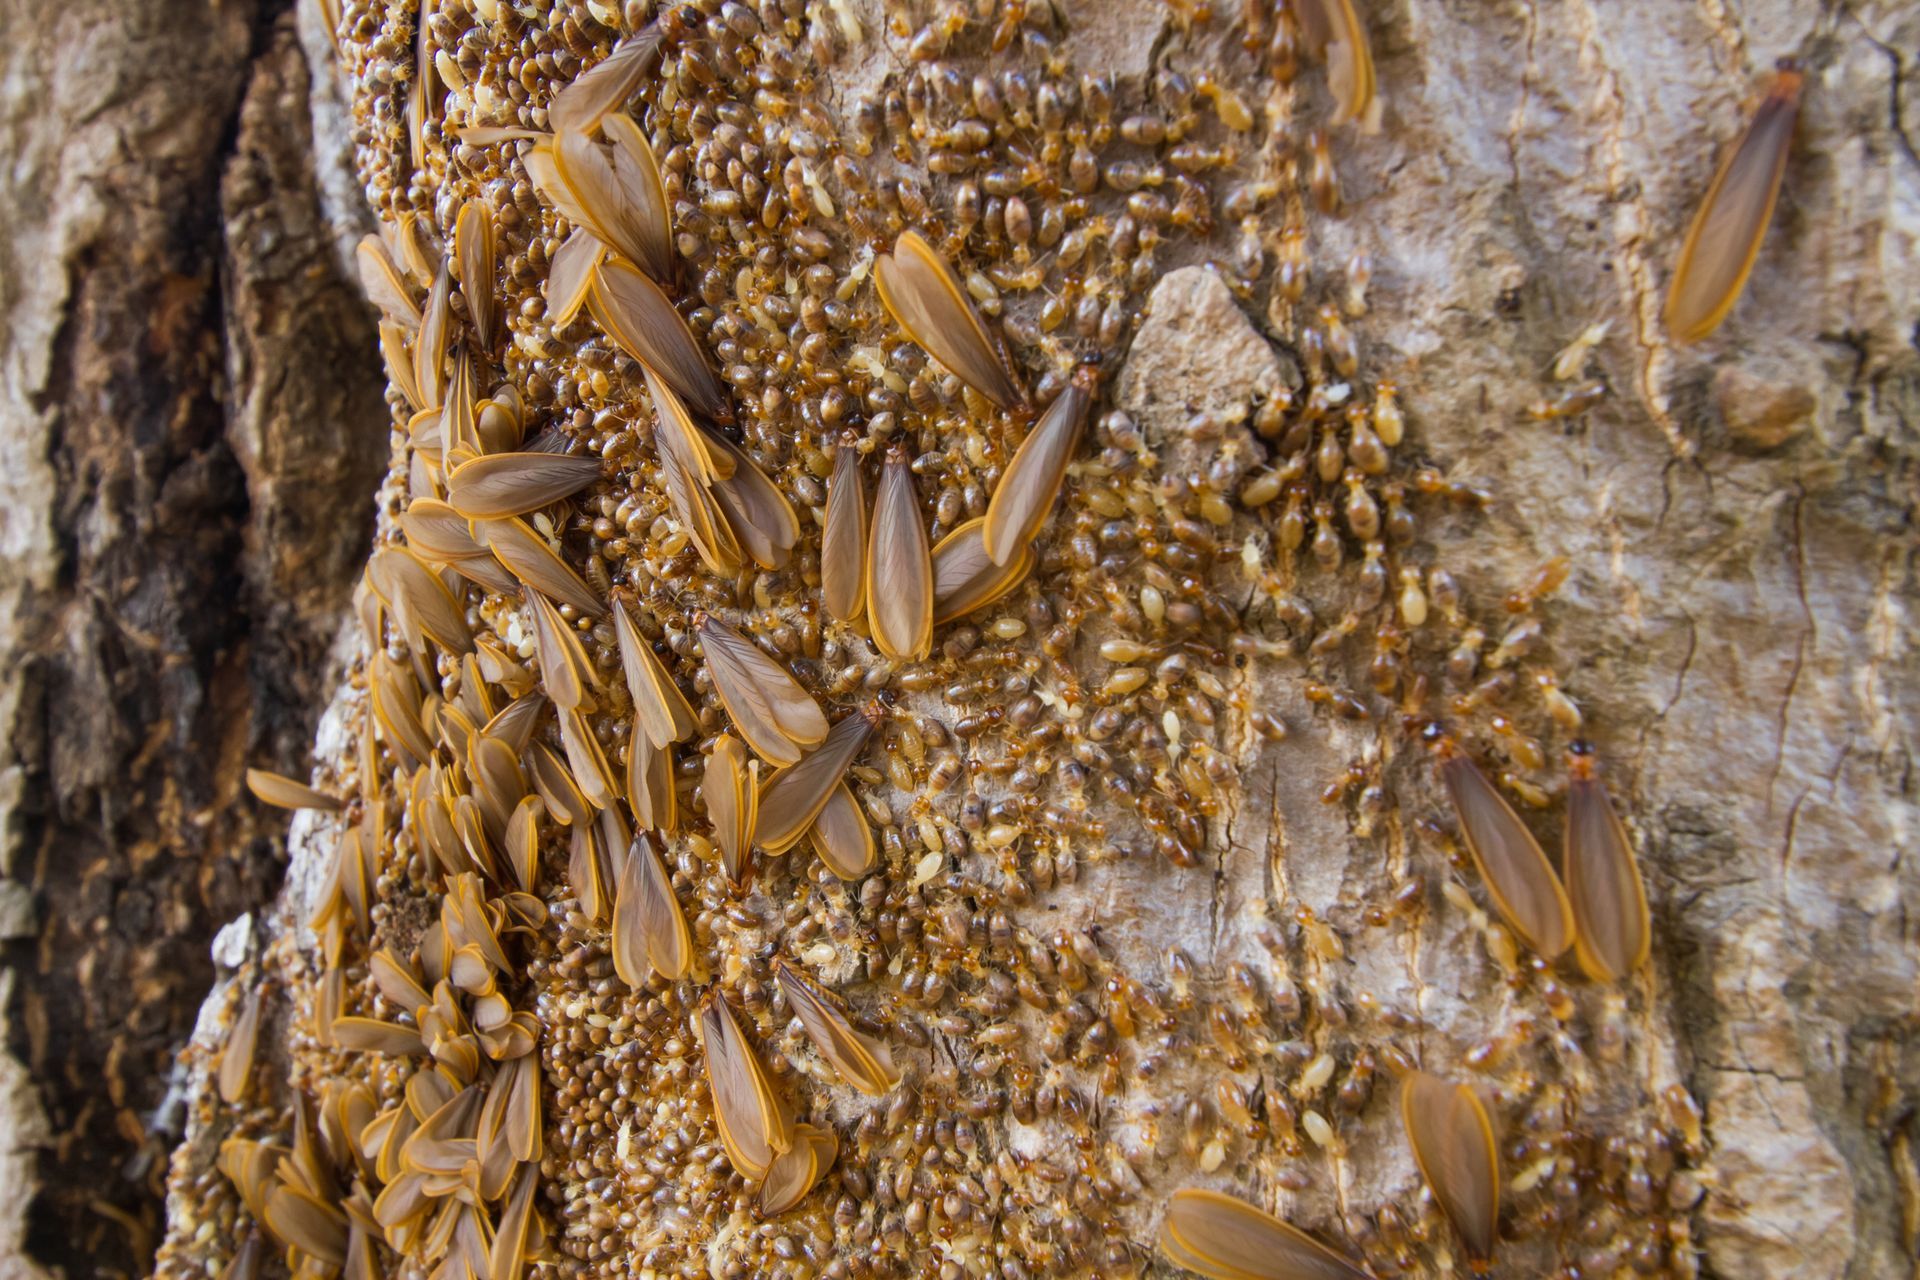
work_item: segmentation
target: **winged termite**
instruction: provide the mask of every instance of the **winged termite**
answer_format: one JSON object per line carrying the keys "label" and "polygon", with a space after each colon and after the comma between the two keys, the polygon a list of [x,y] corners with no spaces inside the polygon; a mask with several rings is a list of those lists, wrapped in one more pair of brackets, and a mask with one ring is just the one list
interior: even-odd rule
{"label": "winged termite", "polygon": [[775,1159],[794,1144],[794,1123],[784,1100],[779,1096],[720,991],[710,991],[699,1009],[698,1025],[716,1125],[728,1158],[737,1173],[752,1183],[766,1176]]}
{"label": "winged termite", "polygon": [[934,623],[939,625],[983,608],[999,599],[1023,581],[1032,568],[1034,557],[1030,545],[1018,548],[1007,565],[996,565],[988,554],[984,543],[985,517],[965,522],[937,544],[932,551],[934,578]]}
{"label": "winged termite", "polygon": [[263,770],[248,768],[245,776],[248,789],[259,800],[275,807],[290,809],[308,808],[332,812],[344,808],[344,802],[338,798],[319,791],[285,776]]}
{"label": "winged termite", "polygon": [[749,761],[739,741],[726,733],[716,738],[706,761],[701,790],[727,878],[737,890],[751,879],[751,851],[758,807],[758,761]]}
{"label": "winged termite", "polygon": [[526,780],[518,760],[519,753],[506,741],[479,734],[470,739],[467,753],[469,774],[474,797],[480,804],[489,838],[496,843],[504,840],[511,815],[526,793]]}
{"label": "winged termite", "polygon": [[429,997],[410,965],[404,963],[388,948],[381,948],[369,957],[369,972],[382,996],[411,1016],[415,1015],[420,1007],[428,1003]]}
{"label": "winged termite", "polygon": [[367,579],[395,618],[410,649],[417,653],[423,651],[419,642],[422,634],[453,653],[471,652],[474,643],[461,606],[443,582],[425,564],[404,547],[388,546],[377,549],[368,562]]}
{"label": "winged termite", "polygon": [[1678,342],[1687,343],[1706,338],[1720,325],[1739,298],[1758,255],[1778,197],[1796,123],[1804,75],[1790,59],[1779,64],[1767,92],[1738,141],[1722,161],[1691,224],[1671,281],[1665,309],[1666,326]]}
{"label": "winged termite", "polygon": [[282,1184],[267,1197],[265,1215],[262,1224],[289,1248],[308,1255],[326,1266],[337,1269],[345,1260],[347,1225],[345,1215],[336,1207],[297,1187]]}
{"label": "winged termite", "polygon": [[837,446],[833,472],[830,480],[821,539],[820,564],[822,601],[829,615],[845,624],[859,619],[865,604],[865,558],[867,549],[868,513],[858,451],[849,435]]}
{"label": "winged termite", "polygon": [[421,322],[421,313],[410,286],[379,236],[370,234],[363,237],[356,248],[355,258],[362,286],[370,301],[391,321],[407,329],[417,330]]}
{"label": "winged termite", "polygon": [[570,605],[584,614],[597,618],[605,615],[607,609],[596,592],[522,519],[513,517],[499,520],[481,520],[474,523],[475,536],[525,585],[561,604]]}
{"label": "winged termite", "polygon": [[413,345],[414,382],[422,399],[417,402],[422,409],[437,409],[443,404],[446,387],[445,358],[447,351],[451,308],[450,304],[451,278],[444,262],[435,276],[422,312],[421,326]]}
{"label": "winged termite", "polygon": [[411,549],[426,561],[448,566],[492,593],[511,595],[519,590],[518,581],[483,547],[473,540],[468,519],[441,500],[422,497],[414,500],[396,519]]}
{"label": "winged termite", "polygon": [[813,1188],[831,1167],[838,1154],[838,1139],[831,1131],[801,1122],[795,1126],[792,1146],[776,1158],[763,1179],[758,1194],[758,1211],[764,1217],[778,1216],[796,1206]]}
{"label": "winged termite", "polygon": [[546,695],[560,710],[591,709],[596,705],[593,694],[598,685],[598,677],[587,657],[576,632],[560,614],[557,608],[540,592],[529,590],[524,596],[531,617],[536,659],[539,665]]}
{"label": "winged termite", "polygon": [[694,964],[694,946],[690,930],[674,893],[668,872],[652,839],[643,833],[632,842],[619,881],[613,919],[613,954],[616,971],[624,983],[638,990],[644,983],[649,969],[674,982],[691,974]]}
{"label": "winged termite", "polygon": [[482,726],[480,732],[486,736],[503,741],[517,752],[524,752],[546,704],[546,699],[538,693],[527,693],[514,699]]}
{"label": "winged termite", "polygon": [[540,1178],[538,1168],[527,1166],[519,1171],[500,1217],[489,1255],[485,1280],[521,1280],[525,1272],[524,1261],[528,1255],[528,1243],[533,1216],[533,1196]]}
{"label": "winged termite", "polygon": [[572,322],[588,299],[598,267],[607,248],[586,226],[577,226],[551,258],[548,276],[543,287],[549,325],[555,330],[562,329]]}
{"label": "winged termite", "polygon": [[504,843],[509,867],[515,884],[523,891],[533,892],[537,886],[539,859],[539,821],[545,810],[544,802],[536,795],[526,795],[518,802],[508,822]]}
{"label": "winged termite", "polygon": [[637,720],[630,735],[627,763],[627,797],[636,822],[642,829],[665,832],[677,828],[677,793],[674,783],[672,747],[655,749]]}
{"label": "winged termite", "polygon": [[405,332],[400,325],[388,320],[382,320],[378,326],[381,354],[389,381],[400,390],[406,402],[416,410],[425,408],[423,394],[416,379],[412,354]]}
{"label": "winged termite", "polygon": [[743,548],[754,561],[767,569],[785,568],[800,534],[799,520],[790,502],[753,460],[732,443],[716,436],[712,441],[719,453],[732,459],[733,475],[716,479],[711,487],[714,496]]}
{"label": "winged termite", "polygon": [[823,742],[829,728],[817,702],[789,674],[733,627],[704,612],[694,618],[695,632],[701,642],[716,693],[749,747],[778,768],[796,762],[805,749]]}
{"label": "winged termite", "polygon": [[563,761],[544,743],[534,742],[529,750],[528,757],[535,786],[549,815],[562,825],[581,826],[591,824],[594,812],[593,806],[581,792]]}
{"label": "winged termite", "polygon": [[1644,964],[1650,951],[1651,935],[1647,898],[1630,839],[1612,805],[1589,744],[1578,741],[1570,746],[1567,758],[1569,773],[1563,871],[1575,928],[1575,951],[1583,971],[1596,981],[1611,982],[1628,975]]}
{"label": "winged termite", "polygon": [[429,36],[431,20],[437,9],[436,0],[420,0],[415,20],[413,74],[409,82],[405,113],[411,163],[416,172],[426,168],[425,144],[425,127],[431,111],[432,88],[435,76],[431,42]]}
{"label": "winged termite", "polygon": [[219,1274],[218,1280],[258,1280],[266,1250],[261,1237],[257,1232],[249,1232],[241,1241]]}
{"label": "winged termite", "polygon": [[684,319],[661,288],[640,271],[617,260],[600,263],[587,304],[597,324],[628,354],[663,378],[696,411],[711,422],[732,421],[731,408]]}
{"label": "winged termite", "polygon": [[1332,122],[1336,125],[1357,119],[1368,133],[1378,128],[1378,112],[1375,108],[1376,76],[1367,34],[1354,0],[1302,0],[1294,9],[1309,51],[1327,60],[1329,86],[1338,107]]}
{"label": "winged termite", "polygon": [[570,770],[582,794],[598,809],[607,810],[619,795],[619,785],[591,727],[579,709],[562,709],[557,715]]}
{"label": "winged termite", "polygon": [[600,458],[539,452],[510,452],[481,455],[456,467],[448,474],[447,505],[463,516],[476,519],[498,519],[522,515],[567,498],[602,478]]}
{"label": "winged termite", "polygon": [[346,1015],[335,1020],[330,1029],[333,1040],[342,1048],[362,1052],[374,1052],[394,1056],[416,1055],[423,1051],[420,1035],[415,1029],[373,1018]]}
{"label": "winged termite", "polygon": [[1497,909],[1528,946],[1548,961],[1560,956],[1573,941],[1574,921],[1567,897],[1553,868],[1529,830],[1474,763],[1463,754],[1451,752],[1443,756],[1439,767],[1460,821],[1468,849]]}
{"label": "winged termite", "polygon": [[651,744],[657,749],[663,749],[691,735],[699,726],[691,706],[634,622],[627,602],[616,598],[612,606],[616,635],[626,681],[633,701],[636,724],[643,727]]}
{"label": "winged termite", "polygon": [[907,336],[975,390],[1002,409],[1010,409],[1024,399],[951,267],[917,231],[902,231],[891,254],[881,254],[874,263],[874,277],[883,306]]}
{"label": "winged termite", "polygon": [[569,856],[568,883],[586,916],[596,922],[607,917],[612,901],[614,887],[601,843],[591,821],[574,822],[569,831]]}
{"label": "winged termite", "polygon": [[552,148],[558,176],[570,189],[577,205],[587,216],[595,236],[658,280],[672,280],[671,234],[665,195],[651,150],[635,123],[623,116],[609,117],[606,132],[615,145],[610,152],[581,132],[558,133]]}
{"label": "winged termite", "polygon": [[830,997],[782,957],[774,962],[775,979],[813,1044],[844,1082],[867,1095],[880,1096],[889,1092],[901,1080],[887,1045],[856,1030]]}
{"label": "winged termite", "polygon": [[1491,1118],[1474,1089],[1417,1071],[1407,1075],[1401,1090],[1401,1117],[1416,1160],[1435,1197],[1460,1236],[1476,1275],[1489,1270],[1496,1242],[1500,1192],[1498,1153]]}
{"label": "winged termite", "polygon": [[633,207],[632,220],[644,233],[647,257],[635,260],[664,284],[671,280],[674,264],[671,220],[665,188],[654,151],[639,124],[624,114],[611,114],[603,121],[602,132],[612,145],[613,166],[620,190]]}
{"label": "winged termite", "polygon": [[1092,366],[1082,365],[1070,385],[1057,396],[1015,454],[995,488],[981,533],[986,550],[995,565],[1004,567],[1020,557],[1049,518],[1091,405],[1097,376]]}
{"label": "winged termite", "polygon": [[842,880],[857,880],[872,872],[878,865],[877,846],[864,813],[849,787],[842,780],[832,790],[809,831],[811,842],[824,865]]}
{"label": "winged termite", "polygon": [[230,1104],[238,1104],[245,1098],[254,1063],[262,1009],[262,993],[257,987],[246,996],[228,1031],[217,1072],[217,1085],[221,1098]]}
{"label": "winged termite", "polygon": [[820,745],[794,764],[778,770],[769,778],[759,794],[757,821],[753,833],[753,841],[772,854],[784,853],[805,835],[829,800],[835,786],[842,781],[884,714],[878,704],[872,704],[834,725]]}
{"label": "winged termite", "polygon": [[664,36],[657,22],[619,40],[607,57],[580,75],[553,97],[547,108],[548,121],[556,131],[569,130],[589,134],[601,126],[605,117],[623,105],[632,96],[661,46]]}
{"label": "winged termite", "polygon": [[467,304],[469,318],[482,349],[489,351],[493,348],[497,306],[494,291],[494,280],[498,255],[497,234],[492,214],[484,198],[475,195],[464,202],[456,218],[455,233],[455,257],[461,267],[461,290]]}
{"label": "winged termite", "polygon": [[421,723],[418,687],[411,674],[388,661],[381,655],[370,670],[369,691],[375,720],[389,745],[411,757],[411,763],[424,763],[433,757],[433,746]]}
{"label": "winged termite", "polygon": [[924,659],[931,650],[935,590],[933,569],[924,520],[905,450],[896,445],[889,454],[876,495],[865,563],[865,593],[869,623],[875,647],[885,656],[902,662]]}
{"label": "winged termite", "polygon": [[1370,1273],[1302,1231],[1231,1195],[1198,1188],[1181,1188],[1170,1197],[1160,1236],[1161,1253],[1176,1265],[1216,1280],[1370,1280]]}

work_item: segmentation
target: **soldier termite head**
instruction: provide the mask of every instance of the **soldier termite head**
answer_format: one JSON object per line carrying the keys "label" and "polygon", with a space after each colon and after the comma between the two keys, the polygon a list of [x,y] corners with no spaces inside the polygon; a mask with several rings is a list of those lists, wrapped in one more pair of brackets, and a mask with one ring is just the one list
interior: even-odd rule
{"label": "soldier termite head", "polygon": [[1677,342],[1688,343],[1705,338],[1719,326],[1736,302],[1754,265],[1779,193],[1797,117],[1804,76],[1796,63],[1783,59],[1766,94],[1738,141],[1723,159],[1692,222],[1674,272],[1665,309],[1666,325]]}
{"label": "soldier termite head", "polygon": [[1584,741],[1574,741],[1567,753],[1568,780],[1564,862],[1566,887],[1575,925],[1576,958],[1589,977],[1602,982],[1615,981],[1639,968],[1649,955],[1651,938],[1648,902],[1630,839],[1612,805],[1603,781],[1598,776],[1592,746]]}

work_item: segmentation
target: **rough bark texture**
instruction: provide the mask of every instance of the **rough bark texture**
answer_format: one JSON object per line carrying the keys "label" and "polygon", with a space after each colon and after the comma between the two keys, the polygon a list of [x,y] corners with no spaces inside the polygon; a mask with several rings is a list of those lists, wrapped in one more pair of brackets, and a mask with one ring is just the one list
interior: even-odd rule
{"label": "rough bark texture", "polygon": [[273,894],[280,878],[276,846],[238,795],[243,764],[267,760],[298,770],[324,697],[326,656],[372,524],[368,497],[382,460],[380,383],[369,363],[372,321],[336,265],[334,234],[318,208],[307,72],[288,18],[254,5],[159,4],[7,5],[0,140],[10,160],[0,202],[9,231],[0,252],[5,575],[0,578],[1,722],[0,877],[5,909],[6,1124],[0,1126],[0,1262],[10,1273],[39,1264],[81,1275],[145,1271],[160,1235],[159,1196],[183,1112],[170,1096],[177,1054],[214,972],[207,947],[219,925]]}
{"label": "rough bark texture", "polygon": [[[1458,5],[1416,0],[1374,6],[1368,18],[1388,107],[1381,132],[1338,149],[1348,216],[1313,226],[1316,275],[1331,281],[1356,247],[1373,256],[1369,315],[1354,321],[1369,377],[1399,384],[1413,453],[1494,495],[1485,511],[1425,502],[1410,562],[1447,569],[1483,618],[1549,557],[1572,562],[1526,670],[1548,665],[1582,708],[1637,841],[1653,907],[1654,962],[1617,997],[1582,989],[1572,1052],[1542,1034],[1516,1067],[1577,1081],[1577,1126],[1636,1137],[1668,1121],[1661,1099],[1679,1085],[1706,1111],[1689,1233],[1704,1275],[1878,1278],[1920,1270],[1913,846],[1917,667],[1911,644],[1920,321],[1920,112],[1909,83],[1920,23],[1911,7]],[[0,271],[5,363],[5,762],[0,920],[8,936],[6,1097],[31,1077],[46,1111],[0,1121],[0,1258],[17,1249],[36,1157],[46,1186],[27,1257],[47,1265],[144,1268],[154,1241],[170,1062],[213,975],[206,944],[220,923],[269,901],[279,873],[234,785],[243,758],[297,772],[326,693],[324,653],[364,546],[386,436],[365,315],[342,298],[309,158],[307,75],[282,21],[229,8],[120,10],[85,5],[7,18],[8,241]],[[1145,858],[1098,861],[1047,897],[1044,928],[1095,926],[1115,971],[1158,975],[1167,946],[1184,946],[1217,999],[1236,961],[1288,976],[1320,1002],[1372,1000],[1419,1016],[1416,1057],[1448,1072],[1526,1017],[1550,1025],[1538,986],[1509,985],[1477,922],[1436,890],[1453,872],[1418,823],[1447,814],[1426,760],[1389,716],[1356,724],[1306,699],[1327,671],[1296,656],[1255,660],[1244,693],[1293,729],[1271,745],[1234,720],[1215,743],[1240,770],[1196,871]],[[1300,376],[1287,342],[1192,252],[1173,255],[1110,388],[1170,471],[1222,447],[1188,430],[1199,410],[1238,411]],[[1746,296],[1721,334],[1693,350],[1667,346],[1657,316],[1674,250],[1759,70],[1787,53],[1814,64],[1782,204]],[[1233,1145],[1224,1172],[1258,1188],[1289,1163],[1308,1176],[1269,1203],[1328,1231],[1413,1196],[1418,1180],[1384,1089],[1331,1149],[1291,1160]],[[1158,65],[1207,66],[1219,40],[1182,31],[1155,0],[1127,0],[1078,25],[1066,46],[1081,66],[1109,65],[1133,94]],[[1596,321],[1612,326],[1588,368],[1608,393],[1596,409],[1562,421],[1530,417],[1556,352]],[[1378,825],[1320,793],[1355,760],[1395,803]],[[1149,1245],[1161,1198],[1195,1168],[1163,1134],[1164,1171],[1126,1221]],[[896,67],[899,41],[853,50],[832,76],[850,94]],[[1365,912],[1417,876],[1426,908],[1409,927],[1369,928]],[[1199,1058],[1168,1067],[1152,1092],[1205,1095],[1219,1071]],[[1305,572],[1291,587],[1331,624],[1347,588]],[[294,868],[311,880],[332,846],[305,817]],[[1326,957],[1295,922],[1302,907],[1339,934],[1342,955]],[[1043,1156],[1047,1134],[1010,1124],[988,1140]],[[1519,1244],[1501,1274],[1546,1274],[1557,1259]],[[1340,660],[1346,684],[1366,687],[1366,636]],[[145,1236],[88,1209],[94,1196],[132,1214]],[[296,912],[285,903],[254,919],[279,936]],[[1258,591],[1238,583],[1251,618],[1275,632]],[[184,1096],[204,1097],[206,1053],[196,1052]],[[1414,666],[1438,671],[1446,649],[1416,643]],[[206,1015],[202,1048],[216,1041],[225,991]],[[1253,433],[1229,424],[1224,438],[1252,455]],[[1116,1101],[1113,1127],[1146,1126]]]}

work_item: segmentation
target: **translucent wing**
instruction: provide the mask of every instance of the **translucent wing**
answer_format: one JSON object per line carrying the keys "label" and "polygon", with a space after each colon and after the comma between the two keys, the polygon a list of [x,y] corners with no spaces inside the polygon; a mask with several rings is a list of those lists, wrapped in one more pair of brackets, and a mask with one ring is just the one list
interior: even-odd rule
{"label": "translucent wing", "polygon": [[1588,757],[1576,754],[1568,786],[1564,857],[1566,889],[1574,920],[1576,956],[1583,970],[1596,981],[1612,982],[1638,969],[1649,955],[1651,939],[1649,912],[1645,890],[1630,840],[1611,803],[1604,783],[1596,774]]}
{"label": "translucent wing", "polygon": [[865,592],[873,641],[883,655],[898,660],[920,660],[930,653],[934,611],[935,582],[924,520],[906,456],[897,449],[887,460],[876,496],[866,559]]}
{"label": "translucent wing", "polygon": [[1019,557],[1049,517],[1083,427],[1091,401],[1090,379],[1077,379],[1055,399],[1017,451],[996,486],[985,519],[982,536],[986,550],[995,565],[1004,567]]}
{"label": "translucent wing", "polygon": [[899,235],[893,254],[883,254],[875,261],[875,279],[882,304],[908,336],[974,389],[1003,410],[1012,407],[1023,398],[989,338],[978,315],[946,261],[916,231],[908,230]]}
{"label": "translucent wing", "polygon": [[844,442],[837,449],[834,469],[829,484],[820,552],[822,601],[830,616],[844,623],[852,623],[863,613],[865,598],[864,568],[868,533],[868,511],[857,449]]}
{"label": "translucent wing", "polygon": [[1665,317],[1668,328],[1679,342],[1693,342],[1708,336],[1724,320],[1741,293],[1758,254],[1777,199],[1796,122],[1803,77],[1798,70],[1783,67],[1737,144],[1722,162],[1691,225],[1671,283]]}
{"label": "translucent wing", "polygon": [[1476,1093],[1469,1086],[1453,1084],[1423,1072],[1414,1072],[1403,1082],[1401,1098],[1402,1120],[1416,1159],[1431,1189],[1459,1235],[1477,1272],[1491,1262],[1496,1240],[1499,1197],[1499,1166],[1491,1120]]}
{"label": "translucent wing", "polygon": [[1473,762],[1462,754],[1443,759],[1440,767],[1470,852],[1497,909],[1527,945],[1549,961],[1561,955],[1573,941],[1573,917],[1567,898],[1550,863],[1529,830]]}

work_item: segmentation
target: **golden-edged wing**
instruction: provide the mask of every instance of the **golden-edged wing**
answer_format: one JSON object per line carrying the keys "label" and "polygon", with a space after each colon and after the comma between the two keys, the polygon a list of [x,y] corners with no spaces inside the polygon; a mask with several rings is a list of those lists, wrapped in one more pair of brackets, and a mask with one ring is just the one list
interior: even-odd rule
{"label": "golden-edged wing", "polygon": [[547,305],[547,320],[554,330],[562,329],[571,322],[588,300],[597,269],[606,251],[604,243],[586,226],[577,226],[550,259],[548,278],[543,286],[543,295]]}
{"label": "golden-edged wing", "polygon": [[865,562],[868,534],[868,510],[858,451],[851,443],[843,442],[837,447],[834,468],[829,483],[821,541],[820,564],[822,601],[829,615],[845,624],[859,619],[865,604]]}
{"label": "golden-edged wing", "polygon": [[900,1081],[900,1071],[894,1066],[889,1046],[855,1029],[833,999],[783,958],[774,963],[775,978],[790,1007],[814,1045],[846,1084],[873,1097],[886,1094]]}
{"label": "golden-edged wing", "polygon": [[607,614],[606,606],[595,591],[522,518],[477,520],[473,527],[476,540],[486,545],[496,558],[522,583],[559,604],[567,604],[590,616],[598,618]]}
{"label": "golden-edged wing", "polygon": [[761,791],[754,841],[772,854],[784,853],[803,837],[824,808],[835,786],[841,783],[883,714],[875,705],[852,714],[833,726],[820,746],[794,764],[775,771]]}
{"label": "golden-edged wing", "polygon": [[823,741],[829,728],[817,702],[788,673],[733,627],[708,614],[697,615],[694,628],[700,639],[715,690],[743,738],[757,754],[777,767],[795,763],[807,749]]}
{"label": "golden-edged wing", "polygon": [[792,1117],[719,990],[713,990],[700,1007],[698,1024],[716,1123],[726,1153],[735,1170],[751,1182],[765,1177],[777,1156],[793,1147],[794,1129]]}
{"label": "golden-edged wing", "polygon": [[926,658],[931,649],[936,588],[924,518],[905,453],[896,448],[887,459],[876,495],[865,564],[865,592],[870,629],[876,648],[887,658],[910,661]]}
{"label": "golden-edged wing", "polygon": [[597,324],[628,354],[664,378],[694,409],[710,421],[731,421],[731,410],[723,390],[708,365],[688,325],[661,288],[639,270],[615,259],[599,264],[587,304]]}
{"label": "golden-edged wing", "polygon": [[635,623],[626,602],[616,599],[612,606],[617,641],[622,660],[623,670],[634,705],[636,724],[643,727],[651,744],[657,749],[664,749],[689,736],[698,728],[698,722],[691,706]]}
{"label": "golden-edged wing", "polygon": [[1476,765],[1464,754],[1444,758],[1439,767],[1455,808],[1470,853],[1498,911],[1527,945],[1547,960],[1559,957],[1573,941],[1574,927],[1572,912],[1556,873],[1530,831]]}
{"label": "golden-edged wing", "polygon": [[1214,1280],[1370,1280],[1369,1273],[1306,1233],[1231,1195],[1198,1188],[1181,1188],[1170,1197],[1160,1239],[1161,1251],[1172,1262]]}
{"label": "golden-edged wing", "polygon": [[1472,1087],[1453,1084],[1423,1072],[1413,1072],[1404,1081],[1401,1094],[1401,1118],[1418,1165],[1441,1206],[1459,1234],[1476,1272],[1484,1270],[1491,1260],[1496,1243],[1500,1180],[1497,1149],[1490,1116]]}
{"label": "golden-edged wing", "polygon": [[1611,982],[1632,973],[1647,960],[1651,942],[1650,918],[1646,894],[1631,842],[1588,753],[1575,750],[1568,785],[1564,856],[1565,885],[1575,924],[1575,954],[1584,972],[1596,981]]}
{"label": "golden-edged wing", "polygon": [[810,829],[810,840],[821,861],[840,879],[850,881],[859,879],[872,872],[878,866],[878,850],[868,821],[851,789],[843,780],[834,787]]}
{"label": "golden-edged wing", "polygon": [[499,519],[526,514],[573,495],[598,480],[602,473],[600,458],[541,452],[505,452],[482,455],[455,466],[448,475],[447,504],[462,516],[475,519]]}
{"label": "golden-edged wing", "polygon": [[1353,0],[1300,0],[1295,9],[1309,50],[1327,60],[1329,86],[1338,107],[1333,123],[1338,124],[1353,120],[1367,121],[1377,91],[1376,75],[1365,27]]}
{"label": "golden-edged wing", "polygon": [[601,126],[606,115],[620,108],[632,96],[662,44],[664,35],[656,22],[620,40],[605,59],[580,74],[552,98],[547,107],[548,122],[555,131],[575,131],[588,135]]}
{"label": "golden-edged wing", "polygon": [[492,214],[483,197],[475,196],[464,202],[456,218],[455,233],[455,257],[461,268],[461,291],[467,302],[470,321],[483,349],[491,350],[496,332],[498,305],[493,289],[498,255],[497,234]]}
{"label": "golden-edged wing", "polygon": [[875,280],[883,306],[907,335],[980,394],[1004,410],[1024,399],[952,269],[919,233],[908,229],[899,236],[892,254],[881,254],[875,261]]}
{"label": "golden-edged wing", "polygon": [[935,545],[932,554],[934,577],[934,623],[939,625],[983,608],[1001,598],[1026,578],[1035,560],[1030,546],[1020,547],[1006,565],[997,565],[986,551],[984,536],[986,521],[984,516],[961,525]]}
{"label": "golden-edged wing", "polygon": [[985,548],[994,565],[1004,567],[1018,559],[1047,520],[1058,495],[1092,401],[1091,378],[1076,378],[1052,403],[1015,454],[995,488],[986,516],[982,535]]}
{"label": "golden-edged wing", "polygon": [[290,809],[310,808],[330,812],[342,809],[345,801],[319,791],[288,777],[267,771],[250,768],[246,772],[245,778],[248,788],[255,798],[275,807]]}
{"label": "golden-edged wing", "polygon": [[1743,289],[1762,244],[1779,193],[1798,112],[1803,74],[1793,67],[1782,67],[1738,142],[1724,158],[1692,222],[1671,282],[1665,310],[1666,327],[1678,342],[1694,342],[1711,334],[1729,313]]}
{"label": "golden-edged wing", "polygon": [[736,889],[743,887],[751,877],[751,850],[758,805],[758,762],[748,762],[745,750],[733,736],[724,734],[716,738],[706,761],[702,784],[702,793],[726,876]]}

